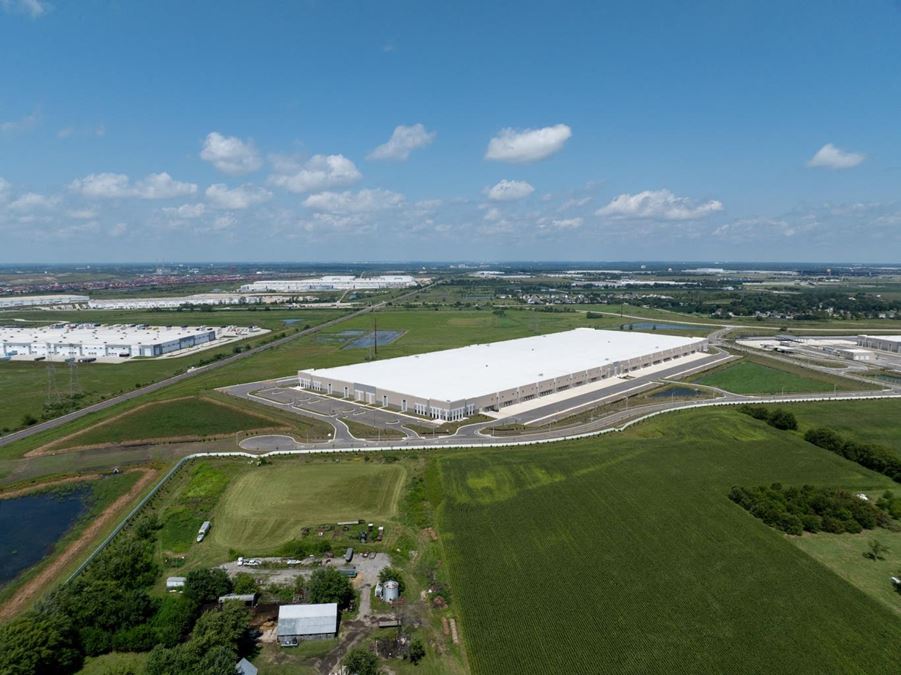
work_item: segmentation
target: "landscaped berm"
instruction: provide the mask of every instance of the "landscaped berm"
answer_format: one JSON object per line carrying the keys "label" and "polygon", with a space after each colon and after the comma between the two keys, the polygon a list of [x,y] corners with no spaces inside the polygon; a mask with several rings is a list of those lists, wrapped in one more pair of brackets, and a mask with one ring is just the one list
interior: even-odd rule
{"label": "landscaped berm", "polygon": [[[808,484],[880,491],[892,487],[892,481],[806,442],[795,432],[779,431],[732,409],[674,414],[651,421],[621,435],[515,450],[458,452],[439,459],[446,498],[441,510],[441,526],[472,671],[478,674],[583,672],[626,673],[897,673],[901,624],[897,613],[849,583],[728,499],[731,485]],[[885,567],[883,590],[891,603],[890,569]]]}

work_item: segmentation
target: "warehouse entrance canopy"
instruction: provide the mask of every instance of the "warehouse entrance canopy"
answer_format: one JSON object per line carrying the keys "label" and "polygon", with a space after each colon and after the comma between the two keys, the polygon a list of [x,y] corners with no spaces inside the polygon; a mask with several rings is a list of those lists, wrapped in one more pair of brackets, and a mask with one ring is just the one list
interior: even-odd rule
{"label": "warehouse entrance canopy", "polygon": [[706,338],[688,338],[652,333],[598,330],[590,328],[578,328],[569,331],[338,367],[299,371],[299,387],[314,391],[436,418],[452,420],[461,419],[484,409],[498,410],[502,407],[684,356],[707,350]]}

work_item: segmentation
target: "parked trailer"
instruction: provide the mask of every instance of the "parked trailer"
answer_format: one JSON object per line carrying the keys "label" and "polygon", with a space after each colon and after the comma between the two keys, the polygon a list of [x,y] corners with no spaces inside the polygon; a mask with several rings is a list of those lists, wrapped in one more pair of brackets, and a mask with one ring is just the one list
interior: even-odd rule
{"label": "parked trailer", "polygon": [[196,540],[198,543],[202,542],[205,537],[208,533],[210,529],[211,525],[211,521],[204,521],[199,529],[198,534]]}
{"label": "parked trailer", "polygon": [[354,554],[354,548],[350,547],[346,549],[346,551],[344,557],[346,563],[350,563],[352,561]]}

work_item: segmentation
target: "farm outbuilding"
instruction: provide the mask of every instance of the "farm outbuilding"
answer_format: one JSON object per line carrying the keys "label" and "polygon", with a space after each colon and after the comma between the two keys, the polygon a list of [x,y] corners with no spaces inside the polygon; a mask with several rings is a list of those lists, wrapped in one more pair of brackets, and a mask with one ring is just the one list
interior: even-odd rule
{"label": "farm outbuilding", "polygon": [[301,641],[330,638],[336,636],[338,621],[338,607],[336,603],[284,605],[279,607],[277,634],[278,643],[282,646],[297,646]]}
{"label": "farm outbuilding", "polygon": [[221,605],[228,602],[236,602],[248,607],[252,607],[256,605],[257,597],[258,597],[256,593],[240,594],[231,593],[223,595],[218,598],[218,603]]}
{"label": "farm outbuilding", "polygon": [[604,379],[623,376],[630,372],[708,350],[707,338],[691,338],[652,333],[577,328],[562,332],[331,368],[298,371],[299,388],[443,420],[459,420],[483,410],[493,410]]}
{"label": "farm outbuilding", "polygon": [[168,592],[180,592],[184,589],[186,581],[186,577],[176,576],[169,576],[166,581],[166,588]]}

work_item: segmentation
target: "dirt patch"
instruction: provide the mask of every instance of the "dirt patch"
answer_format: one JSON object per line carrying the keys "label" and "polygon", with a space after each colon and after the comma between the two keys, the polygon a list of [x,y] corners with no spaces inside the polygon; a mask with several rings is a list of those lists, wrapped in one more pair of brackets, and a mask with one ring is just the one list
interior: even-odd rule
{"label": "dirt patch", "polygon": [[85,551],[99,533],[118,516],[120,511],[136,498],[157,476],[159,472],[155,469],[142,468],[129,470],[143,473],[142,477],[138,480],[128,493],[121,496],[111,504],[92,522],[84,530],[75,541],[18,590],[0,609],[0,620],[7,620],[22,610],[24,606],[52,584],[63,570]]}
{"label": "dirt patch", "polygon": [[0,500],[16,498],[31,493],[58,486],[86,481],[98,480],[103,476],[100,474],[84,474],[73,476],[41,482],[35,483],[5,491],[0,491]]}

